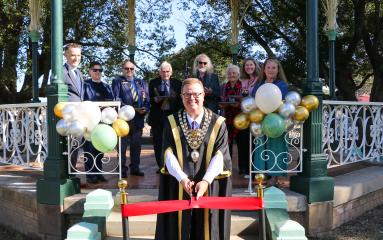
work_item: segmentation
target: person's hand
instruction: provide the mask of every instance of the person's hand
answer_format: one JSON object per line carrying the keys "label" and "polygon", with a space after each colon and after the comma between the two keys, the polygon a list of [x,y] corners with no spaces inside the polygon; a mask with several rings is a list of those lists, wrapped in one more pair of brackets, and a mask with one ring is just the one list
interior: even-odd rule
{"label": "person's hand", "polygon": [[138,107],[137,112],[142,115],[146,113],[146,108],[139,108]]}
{"label": "person's hand", "polygon": [[154,101],[157,103],[161,102],[163,99],[159,98],[161,97],[156,96],[155,98],[154,96]]}
{"label": "person's hand", "polygon": [[211,95],[213,91],[211,88],[206,88],[205,86],[204,90],[206,95]]}
{"label": "person's hand", "polygon": [[206,180],[203,180],[199,182],[196,185],[195,190],[197,193],[196,197],[197,201],[201,196],[203,196],[206,191],[207,191],[209,184]]}
{"label": "person's hand", "polygon": [[185,179],[182,179],[180,183],[182,186],[185,192],[187,192],[191,197],[192,195],[192,189],[193,189],[192,187],[194,186],[194,182],[189,180],[188,178],[183,178]]}

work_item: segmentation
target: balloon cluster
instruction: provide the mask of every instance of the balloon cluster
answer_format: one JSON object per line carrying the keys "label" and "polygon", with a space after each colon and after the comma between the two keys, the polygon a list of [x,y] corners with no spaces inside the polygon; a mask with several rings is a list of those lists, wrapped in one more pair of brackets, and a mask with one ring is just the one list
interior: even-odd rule
{"label": "balloon cluster", "polygon": [[115,109],[111,107],[104,108],[102,112],[96,103],[89,101],[83,101],[85,102],[74,103],[60,102],[55,105],[54,110],[55,115],[61,118],[56,125],[56,130],[60,135],[65,136],[84,137],[87,141],[91,141],[92,145],[99,151],[104,153],[113,150],[117,144],[118,137],[123,137],[129,134],[129,126],[127,122],[133,119],[135,115],[135,111],[133,107],[128,105],[121,108],[117,113]]}
{"label": "balloon cluster", "polygon": [[234,126],[238,129],[242,130],[249,127],[251,133],[254,137],[258,137],[265,135],[271,138],[276,138],[281,136],[285,131],[289,131],[294,127],[294,123],[299,122],[304,122],[309,117],[309,113],[319,106],[319,101],[317,97],[313,95],[308,95],[301,98],[300,94],[294,91],[288,92],[285,97],[285,101],[282,101],[282,95],[280,89],[274,84],[270,83],[266,83],[259,88],[256,93],[255,98],[251,97],[247,97],[242,100],[241,105],[242,112],[237,115],[234,119]]}

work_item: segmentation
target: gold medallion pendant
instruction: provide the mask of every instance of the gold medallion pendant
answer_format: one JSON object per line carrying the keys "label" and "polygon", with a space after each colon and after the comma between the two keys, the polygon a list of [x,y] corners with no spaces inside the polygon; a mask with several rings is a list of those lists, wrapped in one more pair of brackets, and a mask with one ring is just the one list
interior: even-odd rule
{"label": "gold medallion pendant", "polygon": [[191,158],[194,163],[198,162],[199,158],[199,152],[198,150],[202,143],[204,139],[211,121],[212,114],[211,111],[204,109],[204,112],[205,116],[203,121],[201,124],[202,128],[192,129],[188,126],[187,121],[186,113],[185,111],[181,112],[182,111],[178,112],[178,119],[179,119],[182,131],[186,139],[186,141],[188,145],[192,150],[192,151],[190,155]]}

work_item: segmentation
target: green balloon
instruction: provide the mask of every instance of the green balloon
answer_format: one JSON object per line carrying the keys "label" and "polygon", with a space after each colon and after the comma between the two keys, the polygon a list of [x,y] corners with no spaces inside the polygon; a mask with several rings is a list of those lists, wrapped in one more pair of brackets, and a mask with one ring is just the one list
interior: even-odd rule
{"label": "green balloon", "polygon": [[267,115],[262,122],[262,132],[267,136],[271,138],[275,138],[279,137],[284,133],[285,129],[284,119],[279,115],[274,113],[271,113]]}
{"label": "green balloon", "polygon": [[118,138],[117,139],[117,135],[112,127],[108,125],[104,124],[99,124],[92,130],[91,137],[91,142],[94,147],[99,151],[105,153],[111,151],[116,147]]}

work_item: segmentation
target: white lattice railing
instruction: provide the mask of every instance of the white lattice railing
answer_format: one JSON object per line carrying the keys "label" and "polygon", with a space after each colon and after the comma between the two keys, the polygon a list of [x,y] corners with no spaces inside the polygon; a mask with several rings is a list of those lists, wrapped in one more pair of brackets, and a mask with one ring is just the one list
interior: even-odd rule
{"label": "white lattice railing", "polygon": [[[372,103],[329,101],[323,101],[323,124],[322,149],[328,156],[328,167],[334,167],[361,161],[367,161],[382,162],[383,152],[383,103]],[[0,163],[12,164],[41,169],[47,156],[47,138],[46,103],[31,103],[27,104],[22,104],[0,105],[0,119],[1,125],[0,132],[2,139],[0,145]],[[296,128],[284,137],[289,147],[289,154],[282,160],[288,164],[288,168],[282,172],[298,172],[302,171],[302,155],[301,126],[296,125]],[[106,154],[105,163],[109,162],[108,157],[117,159],[117,153]],[[117,107],[118,103],[112,102],[105,102],[100,105],[106,104]],[[71,140],[71,145],[81,145],[82,143],[76,143]],[[76,169],[75,173],[84,173],[81,169]],[[278,172],[278,168],[274,168],[274,171]],[[148,128],[146,136],[149,132]]]}
{"label": "white lattice railing", "polygon": [[47,156],[47,138],[46,103],[31,103],[27,104],[20,104],[0,105],[0,117],[1,125],[0,132],[2,139],[0,146],[1,149],[0,162],[10,164],[20,165],[25,167],[42,168],[43,163]]}
{"label": "white lattice railing", "polygon": [[383,152],[383,103],[356,102],[334,101],[323,101],[323,122],[322,149],[328,156],[328,167],[335,167],[361,161],[365,161],[382,162]]}

